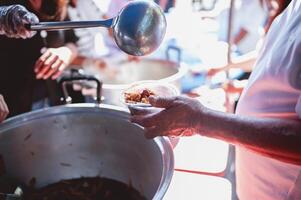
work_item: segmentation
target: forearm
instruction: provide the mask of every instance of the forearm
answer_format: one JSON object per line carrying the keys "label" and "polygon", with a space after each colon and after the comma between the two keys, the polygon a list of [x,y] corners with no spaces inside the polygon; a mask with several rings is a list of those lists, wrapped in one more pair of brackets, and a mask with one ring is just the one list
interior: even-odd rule
{"label": "forearm", "polygon": [[201,119],[199,124],[200,128],[199,130],[204,130],[201,124],[205,124],[209,128],[200,134],[207,136],[223,140],[236,145],[241,145],[263,155],[287,162],[301,165],[301,121],[297,120],[279,119],[266,118],[246,117],[239,116],[232,114],[213,111],[210,110],[206,116]]}
{"label": "forearm", "polygon": [[245,54],[234,59],[233,58],[233,62],[227,66],[227,70],[228,69],[238,68],[243,70],[247,72],[251,72],[255,63],[257,55],[257,51],[252,51],[252,52]]}

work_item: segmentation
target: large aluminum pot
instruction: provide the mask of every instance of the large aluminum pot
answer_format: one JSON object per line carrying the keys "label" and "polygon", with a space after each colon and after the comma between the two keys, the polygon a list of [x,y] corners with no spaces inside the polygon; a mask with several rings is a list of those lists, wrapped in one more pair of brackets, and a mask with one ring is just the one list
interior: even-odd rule
{"label": "large aluminum pot", "polygon": [[144,139],[143,130],[140,126],[133,124],[128,121],[129,115],[125,109],[107,105],[95,106],[95,104],[77,104],[68,106],[60,106],[21,115],[8,120],[0,125],[0,153],[4,160],[7,176],[27,184],[34,177],[37,181],[36,186],[41,187],[65,179],[100,176],[117,180],[129,184],[131,184],[149,199],[162,199],[170,183],[172,177],[174,164],[172,148],[168,140],[162,137],[151,140]]}

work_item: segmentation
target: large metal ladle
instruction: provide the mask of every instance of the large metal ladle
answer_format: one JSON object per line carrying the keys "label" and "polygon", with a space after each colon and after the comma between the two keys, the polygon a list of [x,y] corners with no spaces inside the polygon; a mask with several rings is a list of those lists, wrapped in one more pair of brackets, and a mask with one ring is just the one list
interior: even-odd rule
{"label": "large metal ladle", "polygon": [[151,0],[135,0],[128,3],[119,13],[116,17],[102,21],[84,21],[44,22],[29,25],[29,30],[48,30],[71,29],[79,28],[102,27],[112,28],[115,41],[119,48],[130,55],[139,56],[150,54],[159,47],[164,37],[166,30],[166,20],[164,14],[159,6]]}

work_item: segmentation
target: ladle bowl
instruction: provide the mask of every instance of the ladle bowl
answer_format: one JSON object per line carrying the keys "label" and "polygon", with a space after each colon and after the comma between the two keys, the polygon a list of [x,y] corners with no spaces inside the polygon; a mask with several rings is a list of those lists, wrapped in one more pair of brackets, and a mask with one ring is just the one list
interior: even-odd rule
{"label": "ladle bowl", "polygon": [[31,30],[54,30],[69,29],[82,28],[101,27],[112,28],[113,30],[114,39],[118,47],[123,51],[131,55],[137,56],[141,56],[149,54],[156,50],[160,45],[165,35],[167,23],[164,14],[159,5],[149,0],[136,0],[128,3],[119,13],[116,17],[107,20],[87,21],[42,22],[35,24],[31,24],[27,27]]}

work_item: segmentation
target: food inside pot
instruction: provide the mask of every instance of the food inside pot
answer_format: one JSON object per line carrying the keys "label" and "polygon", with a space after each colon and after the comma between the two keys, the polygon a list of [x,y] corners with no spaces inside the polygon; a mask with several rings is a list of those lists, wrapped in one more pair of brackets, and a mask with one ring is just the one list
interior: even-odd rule
{"label": "food inside pot", "polygon": [[[24,194],[22,198],[24,200],[56,200],[60,199],[65,200],[124,200],[147,200],[138,191],[131,186],[118,181],[106,178],[94,177],[96,178],[83,178],[68,180],[64,180],[47,186],[39,189],[36,189],[32,186],[24,189]],[[3,192],[8,192],[6,191],[0,191]]]}

